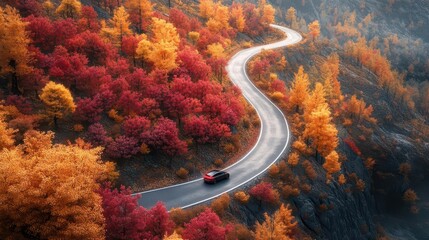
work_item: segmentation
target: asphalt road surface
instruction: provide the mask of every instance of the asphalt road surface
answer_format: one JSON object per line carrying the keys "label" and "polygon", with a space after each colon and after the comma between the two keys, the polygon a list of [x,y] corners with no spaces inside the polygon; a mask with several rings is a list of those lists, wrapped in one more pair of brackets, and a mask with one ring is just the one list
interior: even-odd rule
{"label": "asphalt road surface", "polygon": [[254,179],[263,173],[283,155],[290,142],[290,133],[288,124],[282,112],[260,91],[255,87],[249,79],[246,73],[245,68],[247,61],[263,49],[273,49],[295,44],[302,40],[302,36],[297,32],[288,28],[276,25],[270,26],[284,32],[288,36],[283,40],[270,44],[245,49],[239,52],[232,57],[227,66],[227,71],[230,78],[241,90],[246,99],[251,103],[256,110],[261,120],[261,128],[258,140],[254,147],[244,156],[239,161],[225,169],[230,173],[230,179],[212,185],[204,184],[202,178],[180,184],[152,190],[141,192],[142,197],[139,200],[139,204],[147,208],[154,206],[159,201],[163,202],[167,209],[176,208],[187,208],[208,201],[221,195],[226,192],[236,189]]}

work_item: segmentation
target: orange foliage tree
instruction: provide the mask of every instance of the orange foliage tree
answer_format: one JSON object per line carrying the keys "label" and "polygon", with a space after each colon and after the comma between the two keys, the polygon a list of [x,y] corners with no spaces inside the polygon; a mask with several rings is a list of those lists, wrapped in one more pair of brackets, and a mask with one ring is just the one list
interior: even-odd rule
{"label": "orange foliage tree", "polygon": [[314,41],[320,36],[320,25],[318,20],[316,20],[314,21],[308,25],[309,33],[312,38],[313,42]]}
{"label": "orange foliage tree", "polygon": [[274,216],[270,217],[266,212],[264,215],[265,219],[266,220],[262,223],[257,222],[255,228],[256,228],[255,233],[255,240],[289,240],[293,239],[293,233],[296,227],[297,223],[293,217],[291,209],[287,205],[286,207],[282,204],[279,210],[275,212]]}
{"label": "orange foliage tree", "polygon": [[2,178],[0,190],[0,238],[20,239],[24,238],[59,239],[99,239],[104,238],[104,221],[101,205],[101,197],[95,192],[99,187],[99,182],[109,180],[105,178],[111,173],[111,165],[103,164],[101,160],[101,148],[89,149],[83,149],[75,145],[52,145],[51,141],[53,137],[53,133],[42,133],[34,131],[28,131],[24,137],[24,144],[12,149],[3,149],[0,153],[0,174]]}
{"label": "orange foliage tree", "polygon": [[308,97],[309,95],[309,81],[308,76],[304,71],[304,70],[303,66],[300,66],[298,71],[299,72],[295,73],[294,78],[290,92],[289,103],[289,108],[298,112],[303,109],[303,104]]}
{"label": "orange foliage tree", "polygon": [[318,153],[325,157],[335,149],[338,145],[338,139],[337,134],[338,132],[335,126],[331,121],[330,110],[325,105],[320,105],[312,112],[307,123],[306,124],[303,136],[307,139],[311,141],[311,144],[316,151],[316,158],[318,155]]}
{"label": "orange foliage tree", "polygon": [[28,47],[30,40],[26,31],[26,23],[22,21],[20,16],[16,9],[7,6],[4,8],[0,7],[0,76],[11,74],[11,92],[18,95],[20,92],[18,84],[18,77],[25,75],[31,71],[31,67],[29,66],[30,58]]}

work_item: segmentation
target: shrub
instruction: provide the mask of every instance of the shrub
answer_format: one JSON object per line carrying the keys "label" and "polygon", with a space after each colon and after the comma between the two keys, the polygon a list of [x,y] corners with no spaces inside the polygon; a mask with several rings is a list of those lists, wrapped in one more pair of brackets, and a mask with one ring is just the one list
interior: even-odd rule
{"label": "shrub", "polygon": [[402,163],[401,163],[399,167],[399,171],[401,175],[402,175],[406,178],[408,177],[409,173],[410,173],[412,168],[411,169],[411,164],[406,162]]}
{"label": "shrub", "polygon": [[217,159],[214,161],[214,165],[217,167],[219,167],[223,165],[224,163],[222,159]]}
{"label": "shrub", "polygon": [[410,189],[408,189],[404,192],[403,199],[404,201],[408,202],[413,203],[418,200],[420,199],[418,197],[414,190]]}
{"label": "shrub", "polygon": [[356,155],[360,156],[361,155],[361,151],[360,150],[355,143],[351,138],[346,138],[345,140],[344,138],[344,142]]}
{"label": "shrub", "polygon": [[253,233],[245,226],[241,224],[234,224],[234,225],[227,235],[227,240],[243,240],[254,239]]}
{"label": "shrub", "polygon": [[312,179],[310,180],[315,180],[317,177],[317,173],[314,169],[310,161],[306,160],[302,163],[302,165],[308,178]]}
{"label": "shrub", "polygon": [[362,193],[365,189],[365,183],[362,179],[358,179],[356,183],[356,186],[357,190],[361,191]]}
{"label": "shrub", "polygon": [[82,132],[84,130],[84,126],[81,124],[76,124],[73,126],[73,130],[76,132]]}
{"label": "shrub", "polygon": [[118,113],[115,109],[111,109],[108,113],[108,116],[117,123],[119,123],[123,122],[124,118],[118,114]]}
{"label": "shrub", "polygon": [[310,184],[306,184],[306,183],[301,186],[302,191],[307,192],[305,193],[309,193],[311,191],[312,187]]}
{"label": "shrub", "polygon": [[347,127],[352,125],[353,123],[353,121],[351,119],[347,118],[345,118],[343,124],[344,127]]}
{"label": "shrub", "polygon": [[144,155],[146,155],[150,153],[150,149],[147,144],[143,143],[142,145],[141,143],[140,149],[140,153]]}
{"label": "shrub", "polygon": [[295,141],[292,146],[302,154],[306,154],[307,152],[307,145],[300,139],[299,139]]}
{"label": "shrub", "polygon": [[226,153],[232,153],[236,151],[236,149],[234,145],[230,143],[227,143],[223,145],[223,151]]}
{"label": "shrub", "polygon": [[189,171],[182,167],[177,171],[176,170],[176,175],[180,178],[182,179],[186,179],[188,177]]}
{"label": "shrub", "polygon": [[372,170],[373,169],[375,164],[376,164],[376,162],[373,158],[369,157],[365,160],[364,164],[365,166],[368,170]]}
{"label": "shrub", "polygon": [[344,175],[345,174],[340,174],[338,177],[338,183],[341,185],[345,184],[347,180],[346,179]]}
{"label": "shrub", "polygon": [[240,203],[242,204],[246,204],[249,200],[250,196],[243,191],[239,191],[234,194],[234,199]]}
{"label": "shrub", "polygon": [[150,128],[150,124],[151,124],[150,120],[145,117],[138,116],[130,118],[127,118],[122,125],[123,131],[124,129],[124,134],[129,137],[133,137],[137,139],[139,139],[142,134]]}
{"label": "shrub", "polygon": [[214,212],[220,216],[222,216],[230,204],[230,196],[226,193],[213,201],[210,206]]}
{"label": "shrub", "polygon": [[291,196],[295,197],[299,196],[300,192],[301,191],[297,188],[295,188],[290,185],[286,185],[282,187],[282,194],[284,198],[289,198]]}
{"label": "shrub", "polygon": [[279,170],[280,171],[278,166],[275,164],[273,165],[269,168],[269,175],[274,178],[275,177],[279,174]]}
{"label": "shrub", "polygon": [[112,140],[112,138],[108,136],[107,137],[107,133],[103,126],[99,123],[97,123],[90,125],[88,128],[87,134],[87,138],[93,146],[105,146],[111,142]]}
{"label": "shrub", "polygon": [[283,93],[277,91],[271,94],[271,98],[276,102],[278,103],[284,100],[285,97]]}
{"label": "shrub", "polygon": [[299,161],[299,157],[298,153],[294,152],[290,154],[288,160],[288,164],[293,167],[297,165],[298,165]]}

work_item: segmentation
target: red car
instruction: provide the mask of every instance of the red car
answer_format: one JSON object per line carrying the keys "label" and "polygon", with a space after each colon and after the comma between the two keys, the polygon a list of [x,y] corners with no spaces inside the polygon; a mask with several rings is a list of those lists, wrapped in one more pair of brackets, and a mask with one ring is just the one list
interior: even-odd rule
{"label": "red car", "polygon": [[229,179],[230,175],[230,174],[224,171],[218,170],[213,170],[205,174],[204,178],[204,182],[207,183],[213,183],[213,184],[220,181],[227,179]]}

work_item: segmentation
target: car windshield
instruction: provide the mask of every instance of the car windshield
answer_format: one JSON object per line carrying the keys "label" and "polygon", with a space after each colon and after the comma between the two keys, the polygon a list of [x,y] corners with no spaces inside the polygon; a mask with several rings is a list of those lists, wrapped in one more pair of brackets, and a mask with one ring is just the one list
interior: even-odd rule
{"label": "car windshield", "polygon": [[217,174],[218,173],[220,172],[218,170],[214,170],[212,171],[211,171],[205,175],[209,176],[213,176]]}

